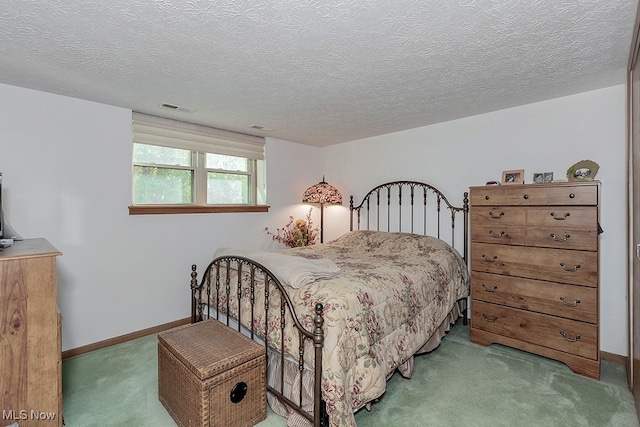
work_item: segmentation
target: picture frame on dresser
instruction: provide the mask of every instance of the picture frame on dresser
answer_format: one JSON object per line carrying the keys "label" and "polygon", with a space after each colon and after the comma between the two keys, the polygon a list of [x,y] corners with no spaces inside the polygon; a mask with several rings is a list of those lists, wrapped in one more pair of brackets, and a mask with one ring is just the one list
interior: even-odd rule
{"label": "picture frame on dresser", "polygon": [[581,160],[568,168],[567,172],[567,176],[568,180],[573,182],[588,181],[593,181],[595,176],[599,169],[599,165],[593,161],[589,160]]}
{"label": "picture frame on dresser", "polygon": [[553,172],[546,172],[542,173],[533,173],[533,177],[532,182],[535,184],[551,183],[553,180]]}
{"label": "picture frame on dresser", "polygon": [[503,171],[502,176],[502,184],[524,184],[524,169],[520,169],[518,170],[509,170]]}

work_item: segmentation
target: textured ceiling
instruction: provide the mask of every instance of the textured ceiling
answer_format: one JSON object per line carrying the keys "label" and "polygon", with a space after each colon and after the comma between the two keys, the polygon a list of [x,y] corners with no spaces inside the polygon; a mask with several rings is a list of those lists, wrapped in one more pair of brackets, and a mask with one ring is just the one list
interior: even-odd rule
{"label": "textured ceiling", "polygon": [[[3,0],[0,9],[0,82],[108,104],[180,120],[318,146],[330,145],[623,83],[638,0],[224,0],[55,0],[41,1]],[[180,106],[176,111],[159,106],[164,103]],[[265,127],[261,132],[251,126]]]}

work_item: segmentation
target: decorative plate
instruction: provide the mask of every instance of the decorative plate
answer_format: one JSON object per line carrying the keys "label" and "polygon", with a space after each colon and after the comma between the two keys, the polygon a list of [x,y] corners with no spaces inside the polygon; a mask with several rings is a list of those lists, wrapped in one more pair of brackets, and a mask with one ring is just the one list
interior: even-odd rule
{"label": "decorative plate", "polygon": [[567,171],[567,177],[569,181],[592,181],[599,169],[599,165],[591,160],[583,160],[576,163],[570,167]]}

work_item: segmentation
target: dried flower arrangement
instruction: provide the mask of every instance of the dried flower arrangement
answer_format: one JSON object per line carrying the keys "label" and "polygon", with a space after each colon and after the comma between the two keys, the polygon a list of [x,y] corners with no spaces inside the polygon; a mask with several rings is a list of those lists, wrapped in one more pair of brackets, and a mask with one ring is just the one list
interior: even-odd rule
{"label": "dried flower arrangement", "polygon": [[305,219],[298,219],[294,220],[293,216],[290,216],[290,221],[282,228],[278,228],[275,234],[269,231],[269,227],[265,227],[266,233],[272,237],[272,240],[277,241],[289,247],[296,247],[312,245],[316,243],[319,227],[313,227],[313,223],[311,219],[312,208],[311,207]]}

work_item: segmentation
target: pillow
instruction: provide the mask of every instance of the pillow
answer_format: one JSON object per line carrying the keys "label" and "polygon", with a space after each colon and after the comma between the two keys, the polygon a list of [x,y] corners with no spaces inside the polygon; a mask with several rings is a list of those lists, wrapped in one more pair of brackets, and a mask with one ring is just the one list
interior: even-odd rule
{"label": "pillow", "polygon": [[435,237],[402,232],[391,232],[367,230],[357,230],[348,232],[328,244],[344,246],[352,248],[355,250],[377,251],[378,250],[386,252],[393,251],[424,250],[425,247],[431,247],[435,246],[441,248],[450,247],[447,243]]}

